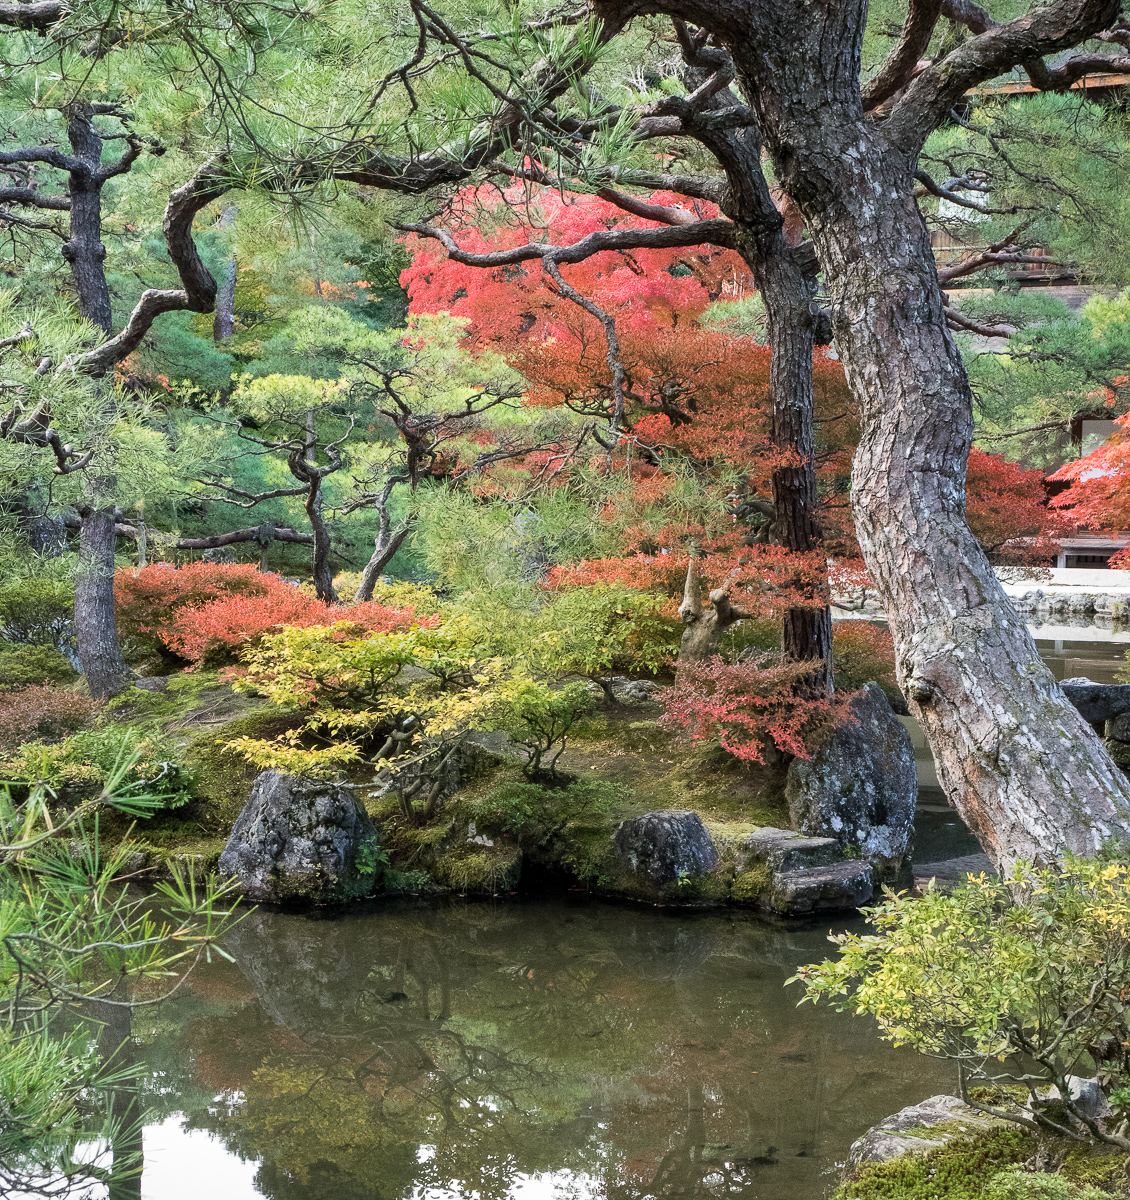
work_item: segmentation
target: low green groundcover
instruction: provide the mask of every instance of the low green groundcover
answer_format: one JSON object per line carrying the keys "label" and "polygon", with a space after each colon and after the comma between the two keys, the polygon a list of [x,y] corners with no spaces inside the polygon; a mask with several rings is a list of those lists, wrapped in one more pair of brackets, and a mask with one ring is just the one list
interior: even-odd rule
{"label": "low green groundcover", "polygon": [[922,1156],[907,1155],[881,1163],[863,1166],[835,1192],[832,1200],[1102,1200],[1129,1196],[1122,1153],[1107,1154],[1076,1143],[1066,1143],[1058,1174],[1027,1171],[1020,1165],[1034,1156],[1041,1142],[1023,1129],[998,1128],[968,1137],[955,1139]]}

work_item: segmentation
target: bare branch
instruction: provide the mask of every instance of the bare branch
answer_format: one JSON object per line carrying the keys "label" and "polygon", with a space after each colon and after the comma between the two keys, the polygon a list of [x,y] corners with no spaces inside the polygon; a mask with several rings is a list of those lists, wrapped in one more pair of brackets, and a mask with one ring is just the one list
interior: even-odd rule
{"label": "bare branch", "polygon": [[984,325],[964,316],[957,310],[947,305],[943,305],[943,312],[951,328],[977,334],[984,337],[993,338],[999,337],[1008,338],[1015,331],[1009,326],[990,326]]}
{"label": "bare branch", "polygon": [[634,249],[687,247],[708,244],[729,248],[733,246],[734,228],[731,222],[723,219],[704,219],[690,224],[654,229],[626,229],[598,230],[570,245],[562,246],[546,243],[530,243],[506,250],[484,253],[462,251],[451,234],[442,228],[419,224],[397,225],[398,229],[434,239],[442,244],[452,259],[465,265],[490,267],[510,265],[539,258],[559,265],[579,263],[599,252]]}
{"label": "bare branch", "polygon": [[615,205],[625,211],[642,218],[670,225],[688,225],[696,223],[698,219],[695,214],[683,208],[654,204],[611,188],[601,188],[595,193],[598,198]]}
{"label": "bare branch", "polygon": [[229,182],[221,159],[213,159],[206,163],[185,185],[171,193],[163,223],[167,249],[181,279],[182,289],[148,289],[141,297],[123,329],[114,337],[92,350],[72,357],[72,365],[95,374],[107,371],[135,350],[158,316],[165,312],[186,310],[203,313],[213,311],[218,288],[215,281],[201,259],[192,235],[193,221],[199,211],[229,190]]}
{"label": "bare branch", "polygon": [[55,194],[45,194],[32,187],[0,187],[0,203],[18,204],[36,208],[60,211],[70,211],[71,201],[69,195]]}
{"label": "bare branch", "polygon": [[884,127],[885,135],[895,144],[917,153],[928,135],[969,89],[1018,65],[1032,63],[1046,55],[1070,48],[1109,27],[1118,16],[1119,0],[1054,0],[1007,23],[990,27],[921,72],[909,86],[904,97],[895,105]]}
{"label": "bare branch", "polygon": [[[314,544],[312,535],[300,533],[291,528],[265,525],[240,529],[223,534],[204,537],[179,539],[173,544],[177,550],[203,550],[219,548],[237,543],[254,542],[265,544],[272,540],[307,545]],[[126,524],[115,524],[114,535],[137,540],[140,531],[134,526]]]}
{"label": "bare branch", "polygon": [[46,30],[69,15],[69,7],[60,0],[37,0],[31,3],[0,3],[0,25],[22,29]]}

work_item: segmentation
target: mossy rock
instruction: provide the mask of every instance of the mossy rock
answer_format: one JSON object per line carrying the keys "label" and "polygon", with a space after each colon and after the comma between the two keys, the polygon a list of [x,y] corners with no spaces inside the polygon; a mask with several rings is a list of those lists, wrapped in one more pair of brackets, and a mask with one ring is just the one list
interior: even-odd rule
{"label": "mossy rock", "polygon": [[1104,744],[1116,764],[1125,771],[1130,771],[1130,743],[1123,742],[1112,739],[1104,739]]}
{"label": "mossy rock", "polygon": [[764,907],[772,887],[772,872],[765,863],[757,863],[748,869],[735,875],[730,886],[729,898],[733,904]]}
{"label": "mossy rock", "polygon": [[1022,1128],[1001,1127],[969,1137],[954,1139],[924,1155],[904,1155],[879,1163],[865,1165],[853,1170],[833,1195],[833,1200],[982,1200],[986,1183],[996,1175],[1020,1165],[1033,1154],[1036,1139]]}
{"label": "mossy rock", "polygon": [[194,776],[196,794],[224,823],[233,823],[248,800],[258,770],[238,753],[226,748],[226,743],[241,737],[272,739],[300,725],[302,718],[272,708],[254,712],[226,723],[218,729],[195,739],[185,753],[186,764]]}

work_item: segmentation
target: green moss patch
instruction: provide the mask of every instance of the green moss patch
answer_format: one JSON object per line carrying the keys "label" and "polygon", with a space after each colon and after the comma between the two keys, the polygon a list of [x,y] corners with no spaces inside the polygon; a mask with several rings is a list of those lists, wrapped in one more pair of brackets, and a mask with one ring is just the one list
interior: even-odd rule
{"label": "green moss patch", "polygon": [[924,1155],[904,1155],[886,1162],[866,1165],[855,1170],[833,1195],[833,1200],[981,1200],[986,1184],[996,1175],[1024,1162],[1034,1151],[1035,1139],[1023,1129],[998,1128],[971,1137],[955,1139]]}

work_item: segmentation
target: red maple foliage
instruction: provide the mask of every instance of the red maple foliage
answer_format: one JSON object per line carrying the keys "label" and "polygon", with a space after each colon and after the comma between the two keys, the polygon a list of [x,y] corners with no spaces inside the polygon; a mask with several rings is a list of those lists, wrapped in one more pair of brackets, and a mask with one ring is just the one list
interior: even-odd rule
{"label": "red maple foliage", "polygon": [[968,458],[966,486],[968,523],[973,534],[995,562],[1008,565],[1046,562],[1058,552],[1054,537],[1067,533],[1075,524],[1065,514],[1049,507],[1043,473],[973,447]]}
{"label": "red maple foliage", "polygon": [[851,719],[847,706],[848,697],[840,693],[834,698],[799,696],[795,685],[812,671],[812,663],[785,662],[779,656],[766,653],[746,655],[734,664],[716,656],[687,673],[659,695],[665,710],[659,724],[695,742],[716,739],[721,747],[743,761],[763,763],[769,740],[779,751],[801,758],[811,758],[812,748],[835,724]]}
{"label": "red maple foliage", "polygon": [[163,562],[137,571],[126,568],[115,574],[116,615],[120,632],[147,637],[193,664],[229,660],[264,634],[285,627],[341,625],[341,637],[355,637],[366,632],[389,632],[431,622],[432,618],[418,619],[412,609],[392,609],[374,602],[328,607],[310,592],[250,565],[199,562],[179,568]]}
{"label": "red maple foliage", "polygon": [[[1074,521],[1077,528],[1119,530],[1130,527],[1130,413],[1114,419],[1115,431],[1105,442],[1088,455],[1064,465],[1049,478],[1053,481],[1069,481],[1070,487],[1053,499],[1052,505]],[[1110,560],[1111,567],[1130,566],[1130,553],[1123,551]]]}

